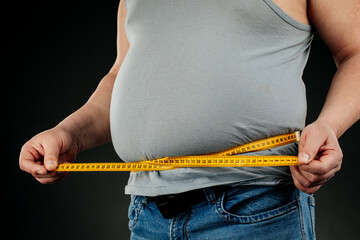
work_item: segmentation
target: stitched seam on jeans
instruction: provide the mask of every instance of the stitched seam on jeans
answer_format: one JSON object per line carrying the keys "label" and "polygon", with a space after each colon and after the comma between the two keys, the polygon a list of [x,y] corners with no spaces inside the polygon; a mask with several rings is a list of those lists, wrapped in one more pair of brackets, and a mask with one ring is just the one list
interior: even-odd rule
{"label": "stitched seam on jeans", "polygon": [[312,208],[315,208],[315,200],[313,196],[309,196],[309,210],[311,222],[312,232],[314,239],[316,238],[315,229],[315,216],[312,216],[315,214],[315,210]]}
{"label": "stitched seam on jeans", "polygon": [[296,198],[298,203],[298,213],[299,217],[300,229],[302,237],[302,239],[306,239],[305,237],[304,226],[302,212],[303,212],[302,209],[300,192],[298,191],[297,190],[297,194]]}
{"label": "stitched seam on jeans", "polygon": [[170,240],[173,239],[175,239],[175,227],[176,217],[174,217],[171,222],[170,225]]}
{"label": "stitched seam on jeans", "polygon": [[270,220],[274,218],[276,218],[289,213],[295,210],[296,210],[296,206],[294,206],[292,207],[287,209],[287,210],[280,213],[275,214],[271,216],[266,216],[260,217],[257,219],[253,216],[240,216],[232,215],[229,213],[225,212],[226,215],[224,217],[224,211],[217,209],[218,212],[221,217],[226,220],[243,224],[252,224]]}
{"label": "stitched seam on jeans", "polygon": [[309,195],[309,204],[314,207],[315,207],[316,203],[316,201],[313,195]]}
{"label": "stitched seam on jeans", "polygon": [[207,201],[210,202],[211,202],[212,199],[211,198],[209,191],[210,191],[209,188],[204,188],[203,190]]}
{"label": "stitched seam on jeans", "polygon": [[217,199],[216,198],[214,191],[214,190],[212,187],[210,191],[212,200],[210,203],[212,204],[215,203]]}
{"label": "stitched seam on jeans", "polygon": [[218,213],[221,217],[227,221],[238,222],[236,223],[247,224],[251,224],[269,220],[289,213],[295,210],[299,207],[296,206],[296,200],[275,209],[259,214],[255,215],[243,216],[232,214],[226,211],[224,207],[225,196],[225,192],[219,199],[219,200],[216,205],[216,209]]}
{"label": "stitched seam on jeans", "polygon": [[188,239],[187,228],[191,215],[192,210],[191,206],[188,210],[188,217],[184,225],[184,231],[185,239],[188,240],[189,238]]}
{"label": "stitched seam on jeans", "polygon": [[[139,219],[139,216],[143,206],[143,201],[141,200],[142,201],[138,200],[140,201],[136,203],[136,206],[134,210],[133,210],[135,215],[132,221],[129,221],[132,223],[130,227],[130,224],[129,227],[130,230],[134,228],[136,225]],[[135,205],[135,201],[134,199],[134,203]]]}

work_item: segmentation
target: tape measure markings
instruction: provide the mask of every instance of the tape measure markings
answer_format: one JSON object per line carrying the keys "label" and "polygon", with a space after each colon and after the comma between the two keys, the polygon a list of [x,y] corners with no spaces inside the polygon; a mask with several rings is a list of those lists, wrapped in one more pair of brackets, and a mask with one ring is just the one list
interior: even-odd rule
{"label": "tape measure markings", "polygon": [[100,171],[157,171],[168,170],[185,167],[255,167],[278,166],[298,165],[298,158],[295,156],[231,156],[233,155],[250,152],[261,151],[272,148],[299,141],[300,137],[300,133],[298,132],[288,134],[284,134],[256,141],[233,148],[217,153],[203,155],[166,157],[158,159],[126,163],[122,162],[118,163],[69,163],[60,164],[55,171],[81,172]]}

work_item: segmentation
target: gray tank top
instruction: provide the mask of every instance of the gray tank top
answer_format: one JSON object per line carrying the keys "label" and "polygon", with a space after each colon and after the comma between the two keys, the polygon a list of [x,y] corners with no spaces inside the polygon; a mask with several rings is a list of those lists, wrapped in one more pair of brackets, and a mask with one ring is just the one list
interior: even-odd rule
{"label": "gray tank top", "polygon": [[[272,136],[302,129],[305,124],[306,110],[306,97],[302,74],[308,58],[313,33],[310,25],[302,24],[289,16],[270,0],[127,0],[126,34],[130,43],[130,47],[119,72],[113,90],[110,117],[112,139],[115,150],[121,159],[127,162],[159,158],[167,156],[180,156],[213,153],[225,150],[245,143]],[[199,188],[223,184],[249,184],[268,185],[286,183],[293,181],[288,167],[262,167],[258,168],[183,168],[174,170],[130,173],[129,181],[125,189],[126,194],[151,196],[181,192]],[[297,155],[297,144],[289,145],[251,154],[254,155]]]}

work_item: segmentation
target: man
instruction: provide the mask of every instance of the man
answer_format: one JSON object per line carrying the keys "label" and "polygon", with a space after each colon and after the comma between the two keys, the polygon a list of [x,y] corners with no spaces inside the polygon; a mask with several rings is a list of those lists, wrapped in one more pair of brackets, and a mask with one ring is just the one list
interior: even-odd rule
{"label": "man", "polygon": [[[117,58],[113,66],[85,105],[53,128],[36,135],[23,146],[20,155],[20,169],[30,173],[41,183],[57,183],[67,174],[54,171],[59,163],[74,161],[78,152],[112,141],[119,156],[125,161],[136,161],[167,156],[194,155],[219,152],[257,139],[303,129],[298,149],[296,144],[256,153],[262,155],[279,155],[298,154],[301,166],[263,168],[187,168],[158,172],[132,172],[125,192],[132,195],[129,224],[133,239],[180,239],[184,238],[205,239],[315,239],[313,194],[341,168],[342,154],[337,139],[360,118],[360,29],[360,3],[355,0],[293,0],[254,0],[250,1],[206,0],[163,1],[128,0],[120,2],[118,22]],[[309,53],[313,28],[320,35],[333,53],[338,69],[334,77],[324,106],[317,120],[304,128],[306,109],[305,89],[300,78]],[[161,203],[165,203],[169,214],[161,208]]]}

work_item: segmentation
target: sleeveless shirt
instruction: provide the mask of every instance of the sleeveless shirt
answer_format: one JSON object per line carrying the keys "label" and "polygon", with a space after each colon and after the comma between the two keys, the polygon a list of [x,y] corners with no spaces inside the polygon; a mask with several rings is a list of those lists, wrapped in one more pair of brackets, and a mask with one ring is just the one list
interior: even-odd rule
{"label": "sleeveless shirt", "polygon": [[[113,145],[120,159],[127,162],[153,159],[171,156],[197,155],[219,152],[245,143],[272,136],[304,129],[307,108],[305,87],[301,77],[309,54],[313,33],[311,26],[298,22],[285,13],[272,0],[126,0],[127,13],[125,27],[130,46],[117,76],[113,89],[110,113],[110,125]],[[292,178],[288,167],[229,168],[184,168],[166,171],[132,172],[125,190],[126,194],[153,196],[187,191],[195,189],[223,184],[266,185],[291,183]],[[285,146],[250,154],[255,155],[297,155],[297,143]]]}

